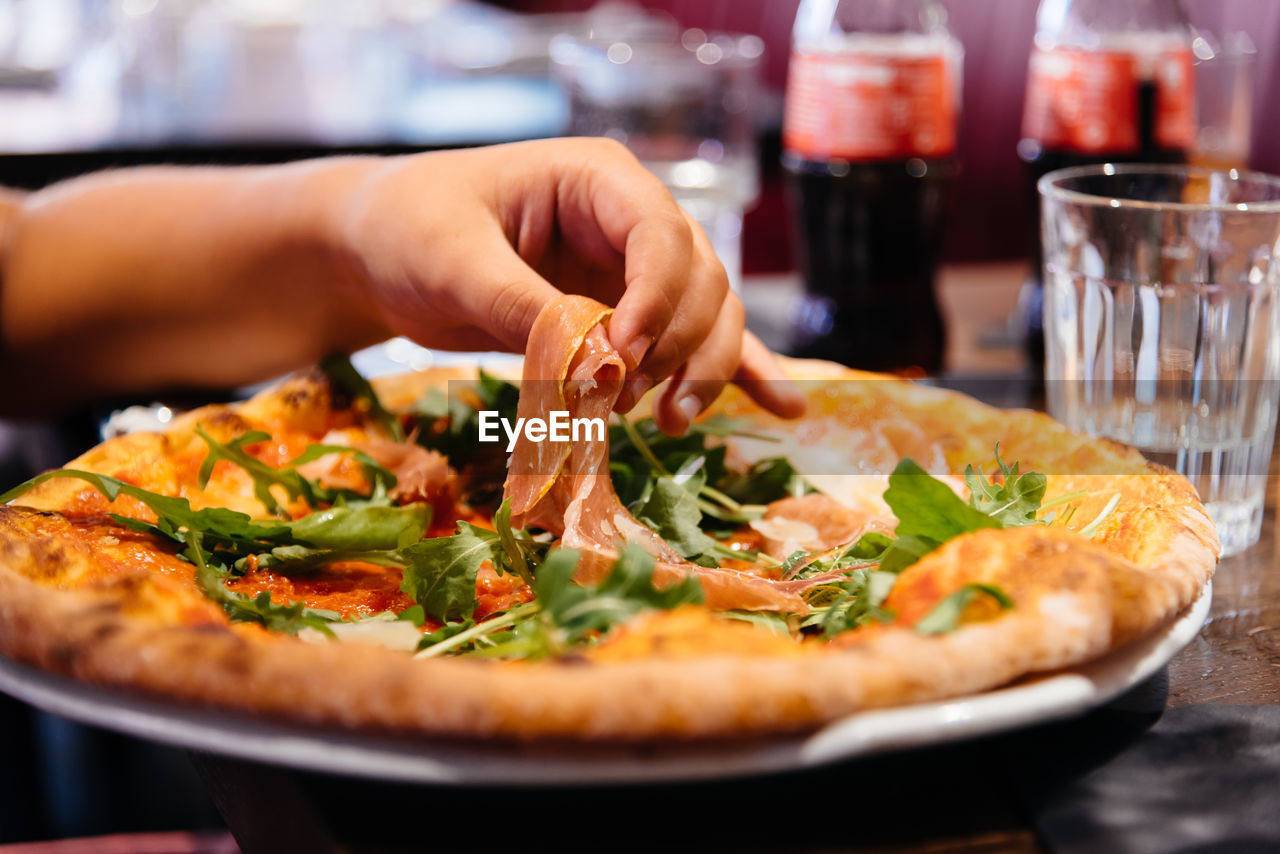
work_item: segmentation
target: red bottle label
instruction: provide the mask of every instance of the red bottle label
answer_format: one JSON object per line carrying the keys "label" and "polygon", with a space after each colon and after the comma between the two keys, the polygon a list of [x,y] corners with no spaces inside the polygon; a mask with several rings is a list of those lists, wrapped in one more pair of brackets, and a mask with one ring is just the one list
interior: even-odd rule
{"label": "red bottle label", "polygon": [[784,146],[789,152],[811,160],[839,159],[866,160],[946,156],[955,150],[957,88],[946,56],[940,55],[910,56],[869,54],[821,54],[793,51],[789,67],[784,120]]}
{"label": "red bottle label", "polygon": [[1181,47],[1142,55],[1129,51],[1089,51],[1064,48],[1034,49],[1030,60],[1022,132],[1023,136],[1039,141],[1043,147],[1081,152],[1137,152],[1141,144],[1138,86],[1147,79],[1156,89],[1151,137],[1160,148],[1189,149],[1194,137],[1192,56],[1190,50]]}

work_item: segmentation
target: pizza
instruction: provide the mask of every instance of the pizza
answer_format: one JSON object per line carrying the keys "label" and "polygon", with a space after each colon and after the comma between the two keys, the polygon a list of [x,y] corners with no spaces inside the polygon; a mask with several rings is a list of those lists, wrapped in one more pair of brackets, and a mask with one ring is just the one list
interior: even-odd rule
{"label": "pizza", "polygon": [[423,737],[634,741],[736,737],[805,731],[855,712],[972,694],[1094,659],[1168,622],[1200,595],[1220,551],[1213,526],[1188,481],[1123,446],[1074,434],[1041,413],[993,409],[961,394],[818,361],[786,362],[809,396],[808,414],[795,422],[774,418],[732,388],[682,438],[663,435],[643,413],[611,415],[626,369],[607,339],[608,307],[569,295],[546,307],[533,327],[520,378],[440,368],[367,383],[340,357],[239,404],[209,406],[181,415],[164,432],[121,435],[3,495],[0,508],[0,653],[14,660],[122,691],[315,726]]}

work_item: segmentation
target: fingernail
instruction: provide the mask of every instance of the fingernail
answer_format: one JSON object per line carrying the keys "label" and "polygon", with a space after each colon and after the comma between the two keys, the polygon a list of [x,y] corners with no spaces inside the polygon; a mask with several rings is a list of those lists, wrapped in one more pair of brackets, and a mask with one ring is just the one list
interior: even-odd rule
{"label": "fingernail", "polygon": [[677,400],[676,407],[686,419],[686,432],[688,428],[688,425],[692,425],[700,412],[702,407],[701,401],[696,397],[692,395],[687,395]]}
{"label": "fingernail", "polygon": [[634,371],[642,362],[653,342],[652,336],[642,335],[633,340],[627,347],[624,355],[627,363],[628,369]]}

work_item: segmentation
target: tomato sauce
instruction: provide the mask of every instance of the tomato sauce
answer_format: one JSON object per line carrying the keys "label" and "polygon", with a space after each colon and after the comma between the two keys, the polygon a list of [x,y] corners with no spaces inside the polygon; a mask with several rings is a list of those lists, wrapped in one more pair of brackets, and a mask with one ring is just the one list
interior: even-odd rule
{"label": "tomato sauce", "polygon": [[268,570],[253,569],[240,578],[228,580],[227,589],[252,597],[264,591],[270,593],[273,601],[281,604],[301,602],[308,607],[335,611],[345,617],[365,616],[387,611],[400,612],[415,604],[409,596],[400,590],[401,572],[397,569],[352,562],[331,565],[305,575],[288,576]]}

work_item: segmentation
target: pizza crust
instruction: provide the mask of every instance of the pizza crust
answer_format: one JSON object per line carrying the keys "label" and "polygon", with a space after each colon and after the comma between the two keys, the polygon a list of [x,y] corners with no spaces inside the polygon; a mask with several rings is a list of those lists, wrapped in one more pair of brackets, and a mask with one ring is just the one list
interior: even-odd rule
{"label": "pizza crust", "polygon": [[[1059,464],[1099,456],[1133,474],[1105,478],[1124,498],[1113,522],[1094,543],[1066,530],[1038,527],[979,532],[955,539],[903,572],[894,594],[905,601],[911,590],[932,586],[936,599],[967,582],[996,583],[1009,592],[1017,606],[939,636],[921,636],[902,623],[841,635],[835,643],[771,653],[768,644],[711,643],[705,656],[641,646],[632,655],[604,643],[600,655],[537,663],[414,658],[362,643],[309,643],[244,624],[231,624],[194,589],[144,571],[120,573],[100,550],[85,548],[49,529],[50,516],[20,507],[0,507],[0,650],[10,658],[90,682],[176,700],[316,725],[429,736],[631,741],[749,736],[809,729],[859,710],[953,697],[993,688],[1024,675],[1087,661],[1170,620],[1193,600],[1214,569],[1218,548],[1212,525],[1187,481],[1118,445],[1083,440],[1038,413],[995,410],[958,395],[812,362],[790,362],[792,372],[835,379],[875,379],[875,392],[928,424],[939,418],[961,439],[956,454],[1003,437],[1010,445],[1009,457]],[[190,450],[196,422],[236,430],[286,424],[324,433],[333,398],[321,379],[298,378],[237,407],[207,407],[183,417],[167,435],[113,439],[72,463],[112,474],[145,458],[160,466]],[[430,372],[387,382],[390,404],[401,405],[431,385],[457,377],[449,372]],[[34,507],[60,507],[78,487],[68,481],[52,481],[22,499]],[[196,624],[182,624],[173,615],[188,608],[205,616]],[[1050,477],[1051,490],[1070,491],[1078,482]],[[744,405],[731,393],[722,406],[731,411]],[[222,496],[192,494],[193,504]]]}
{"label": "pizza crust", "polygon": [[[171,699],[282,718],[308,724],[446,736],[632,740],[741,736],[802,730],[858,710],[955,696],[999,685],[1028,671],[1054,667],[1098,654],[1108,647],[1107,585],[1102,574],[1071,565],[1079,577],[1071,588],[1025,598],[1009,617],[968,625],[946,636],[922,637],[907,629],[886,629],[852,644],[788,656],[715,655],[696,658],[654,658],[533,664],[437,659],[421,661],[392,651],[356,643],[318,645],[240,625],[174,626],[130,612],[129,602],[153,580],[108,584],[68,592],[52,590],[12,571],[0,571],[0,645],[11,658],[93,683],[136,690]],[[1,566],[94,562],[94,553],[13,535],[14,521],[27,511],[4,507],[5,539],[0,555]],[[985,564],[1002,565],[1000,552],[985,559]],[[1069,551],[1058,550],[1060,561],[1073,562]]]}

